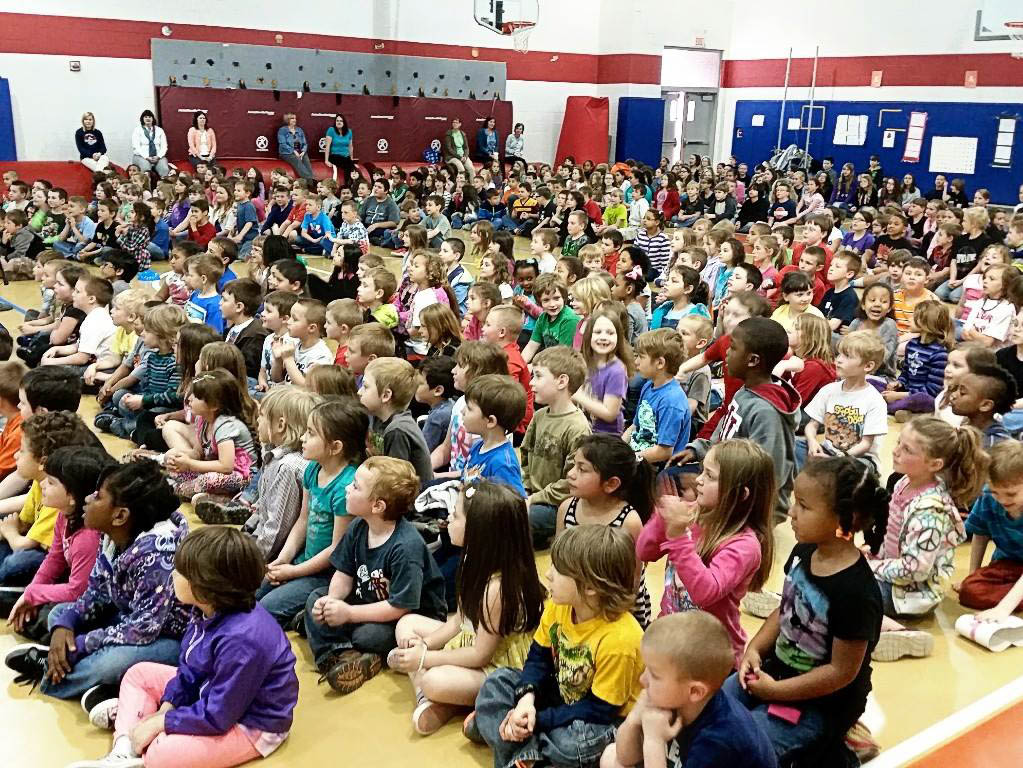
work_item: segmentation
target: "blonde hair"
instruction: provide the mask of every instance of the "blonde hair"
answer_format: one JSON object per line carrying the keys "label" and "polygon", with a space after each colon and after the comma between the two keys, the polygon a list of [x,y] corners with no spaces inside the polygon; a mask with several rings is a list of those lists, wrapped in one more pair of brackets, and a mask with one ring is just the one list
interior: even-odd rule
{"label": "blonde hair", "polygon": [[955,345],[955,333],[950,313],[942,302],[935,300],[922,301],[915,306],[913,314],[913,323],[920,334],[920,342],[924,344],[939,343],[950,351]]}
{"label": "blonde hair", "polygon": [[716,692],[734,669],[735,659],[729,636],[720,621],[712,615],[701,610],[691,610],[680,613],[662,615],[649,625],[643,637],[641,646],[668,658],[679,676],[706,683]]}
{"label": "blonde hair", "polygon": [[943,467],[936,473],[941,476],[951,497],[960,506],[967,506],[975,500],[985,481],[990,459],[982,448],[980,433],[972,426],[954,427],[936,416],[918,416],[908,423],[908,428],[918,435],[929,458],[943,460]]}
{"label": "blonde hair", "polygon": [[840,340],[838,347],[838,352],[844,355],[855,357],[865,363],[870,362],[875,363],[874,371],[883,364],[887,353],[885,346],[880,336],[877,332],[869,330],[858,330],[849,333]]}
{"label": "blonde hair", "polygon": [[495,323],[508,331],[510,337],[516,337],[521,331],[524,324],[524,313],[518,306],[502,304],[492,308],[488,314],[488,318],[492,317]]}
{"label": "blonde hair", "polygon": [[832,343],[832,330],[827,320],[821,316],[804,313],[796,319],[795,326],[800,335],[798,348],[794,351],[802,359],[816,359],[828,363],[833,362]]}
{"label": "blonde hair", "polygon": [[386,510],[384,517],[387,520],[396,520],[401,518],[411,507],[419,491],[420,481],[412,464],[403,460],[386,456],[374,456],[365,460],[361,466],[374,473],[372,487],[369,492],[374,498],[384,501]]}
{"label": "blonde hair", "polygon": [[[312,409],[321,402],[321,398],[310,391],[296,387],[275,387],[270,390],[260,402],[260,412],[271,425],[278,420],[283,419],[283,431],[280,445],[295,453],[301,449],[301,438],[306,429]],[[324,367],[318,366],[313,368],[310,374]]]}
{"label": "blonde hair", "polygon": [[753,576],[748,589],[759,591],[769,578],[773,560],[774,543],[772,517],[776,488],[773,459],[762,447],[747,439],[732,439],[716,444],[708,453],[707,458],[713,456],[719,467],[719,499],[714,510],[701,510],[700,523],[702,533],[698,546],[698,555],[708,565],[720,547],[747,528],[751,529],[760,541],[762,555],[758,571]]}
{"label": "blonde hair", "polygon": [[305,388],[319,396],[326,397],[334,396],[356,398],[357,392],[354,375],[349,369],[336,365],[316,365],[307,371],[305,378]]}
{"label": "blonde hair", "polygon": [[630,535],[621,529],[600,525],[582,525],[568,528],[556,537],[551,550],[552,564],[559,573],[572,579],[580,591],[591,590],[595,593],[592,607],[597,609],[606,620],[612,621],[631,610],[635,599],[636,557],[635,546]]}
{"label": "blonde hair", "polygon": [[993,446],[990,450],[990,484],[1001,486],[1023,482],[1023,443],[1017,440],[1004,440]]}
{"label": "blonde hair", "polygon": [[143,321],[143,327],[148,331],[154,334],[162,341],[173,344],[180,329],[188,323],[187,315],[181,306],[170,304],[164,304],[152,308],[146,312]]}
{"label": "blonde hair", "polygon": [[990,223],[990,217],[986,209],[981,207],[968,207],[963,213],[963,217],[964,225],[971,225],[976,229],[986,229]]}
{"label": "blonde hair", "polygon": [[368,376],[372,375],[378,394],[382,394],[384,390],[390,389],[392,397],[391,406],[403,411],[410,403],[417,387],[417,378],[415,369],[409,362],[403,359],[394,357],[378,357],[367,364],[364,375]]}
{"label": "blonde hair", "polygon": [[326,316],[330,318],[333,322],[339,325],[347,325],[350,330],[363,323],[363,314],[362,310],[356,301],[350,298],[342,298],[330,302],[326,308]]}
{"label": "blonde hair", "polygon": [[143,311],[145,303],[153,298],[153,294],[147,290],[135,288],[130,288],[116,295],[113,300],[114,305],[123,309],[130,315],[144,315]]}
{"label": "blonde hair", "polygon": [[589,316],[598,304],[611,299],[610,291],[605,280],[598,276],[594,275],[579,279],[569,288],[569,292],[577,299],[581,306],[584,315]]}

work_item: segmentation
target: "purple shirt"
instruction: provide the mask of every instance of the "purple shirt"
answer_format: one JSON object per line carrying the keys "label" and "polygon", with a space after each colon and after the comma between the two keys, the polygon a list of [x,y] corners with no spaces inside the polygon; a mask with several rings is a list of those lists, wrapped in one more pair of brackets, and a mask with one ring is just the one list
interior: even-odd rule
{"label": "purple shirt", "polygon": [[[624,400],[628,389],[628,380],[625,365],[621,360],[615,358],[610,363],[597,369],[590,377],[587,384],[593,397],[602,401],[606,395],[618,396]],[[595,433],[608,433],[618,435],[622,433],[624,424],[623,413],[620,407],[615,422],[608,422],[592,417],[592,428]]]}

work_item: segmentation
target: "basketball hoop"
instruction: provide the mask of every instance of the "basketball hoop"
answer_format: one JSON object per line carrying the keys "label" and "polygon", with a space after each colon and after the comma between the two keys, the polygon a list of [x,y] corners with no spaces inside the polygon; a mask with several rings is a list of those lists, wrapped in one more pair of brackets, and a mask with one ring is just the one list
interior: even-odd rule
{"label": "basketball hoop", "polygon": [[1003,24],[1010,38],[1018,43],[1021,47],[1017,50],[1010,52],[1012,57],[1016,59],[1023,59],[1023,21],[1010,21]]}
{"label": "basketball hoop", "polygon": [[521,53],[528,53],[528,44],[530,35],[533,29],[536,25],[535,22],[523,21],[505,23],[502,28],[502,33],[511,36],[515,50]]}

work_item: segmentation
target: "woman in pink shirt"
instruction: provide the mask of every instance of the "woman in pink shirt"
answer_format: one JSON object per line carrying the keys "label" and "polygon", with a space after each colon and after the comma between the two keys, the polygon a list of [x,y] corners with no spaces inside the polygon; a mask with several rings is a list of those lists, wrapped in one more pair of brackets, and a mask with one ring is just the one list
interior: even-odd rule
{"label": "woman in pink shirt", "polygon": [[9,623],[18,633],[44,643],[49,635],[47,620],[50,612],[57,604],[75,601],[84,593],[100,547],[100,533],[84,526],[87,499],[93,497],[103,473],[118,464],[101,447],[61,447],[46,458],[44,469],[46,474],[41,483],[43,505],[57,511],[52,545],[30,584],[11,609]]}
{"label": "woman in pink shirt", "polygon": [[188,159],[194,167],[200,162],[212,163],[216,156],[216,136],[214,130],[208,126],[208,119],[206,113],[200,111],[193,114],[193,127],[189,129],[187,134],[188,148]]}

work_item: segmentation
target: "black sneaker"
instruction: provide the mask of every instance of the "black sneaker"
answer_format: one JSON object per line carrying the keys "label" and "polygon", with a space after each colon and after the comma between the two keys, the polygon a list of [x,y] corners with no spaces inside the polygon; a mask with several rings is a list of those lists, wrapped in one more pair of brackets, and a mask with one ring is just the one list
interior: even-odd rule
{"label": "black sneaker", "polygon": [[49,648],[43,645],[34,643],[28,643],[13,646],[4,657],[4,662],[7,667],[17,673],[14,682],[20,685],[31,685],[33,689],[42,681],[46,673]]}
{"label": "black sneaker", "polygon": [[336,663],[324,672],[321,681],[325,680],[333,690],[342,695],[352,693],[381,671],[383,665],[381,656],[377,654],[360,652],[354,649],[343,652]]}
{"label": "black sneaker", "polygon": [[81,698],[80,702],[83,709],[89,717],[90,722],[96,727],[103,730],[113,730],[117,713],[119,686],[106,684],[94,686],[86,691]]}
{"label": "black sneaker", "polygon": [[110,432],[112,423],[116,417],[114,414],[107,412],[100,412],[94,419],[94,427],[99,430],[105,432]]}

